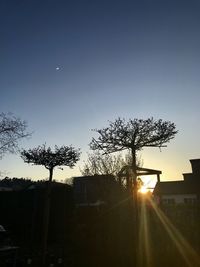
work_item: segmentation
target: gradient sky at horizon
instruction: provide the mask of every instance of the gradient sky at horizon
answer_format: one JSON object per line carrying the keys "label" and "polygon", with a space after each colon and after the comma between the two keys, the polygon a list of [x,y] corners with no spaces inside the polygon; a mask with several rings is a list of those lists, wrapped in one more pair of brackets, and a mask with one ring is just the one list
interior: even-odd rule
{"label": "gradient sky at horizon", "polygon": [[[29,130],[34,132],[30,140],[23,140],[21,145],[25,148],[31,148],[46,142],[50,146],[67,144],[82,148],[82,158],[75,169],[56,170],[54,178],[61,179],[80,174],[79,169],[89,150],[88,144],[94,134],[90,129],[106,127],[108,120],[113,120],[118,117],[131,118],[141,118],[145,119],[152,116],[156,119],[160,118],[172,121],[176,124],[179,132],[175,139],[161,152],[157,149],[143,149],[142,154],[145,167],[162,170],[162,179],[182,179],[182,172],[191,172],[189,158],[200,158],[200,144],[199,139],[200,125],[199,121],[200,115],[199,101],[200,97],[200,15],[200,2],[196,0],[185,1],[169,0],[140,0],[136,1],[100,0],[76,0],[72,1],[56,0],[1,0],[0,5],[0,87],[1,93],[0,102],[0,112],[12,112],[28,122]],[[47,177],[48,173],[43,167],[26,165],[18,155],[7,155],[0,161],[0,170],[7,171],[7,175],[11,177],[30,177],[34,179],[42,179]]]}

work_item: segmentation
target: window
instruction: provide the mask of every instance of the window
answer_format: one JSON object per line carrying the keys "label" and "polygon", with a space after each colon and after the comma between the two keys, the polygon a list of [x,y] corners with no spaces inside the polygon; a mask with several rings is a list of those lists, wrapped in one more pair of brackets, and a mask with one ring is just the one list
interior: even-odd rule
{"label": "window", "polygon": [[163,198],[163,202],[162,200],[163,204],[170,205],[174,205],[175,203],[175,199],[171,198],[165,198],[164,200]]}
{"label": "window", "polygon": [[187,204],[195,204],[196,202],[196,198],[184,198],[184,203]]}

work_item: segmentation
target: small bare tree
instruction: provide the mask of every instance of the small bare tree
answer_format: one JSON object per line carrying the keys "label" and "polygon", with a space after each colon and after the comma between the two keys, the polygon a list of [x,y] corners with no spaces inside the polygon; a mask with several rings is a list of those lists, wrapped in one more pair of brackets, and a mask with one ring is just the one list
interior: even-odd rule
{"label": "small bare tree", "polygon": [[[88,157],[86,162],[84,164],[83,169],[81,169],[82,176],[83,175],[96,175],[94,174],[101,175],[112,175],[117,176],[121,170],[124,166],[131,165],[131,161],[132,163],[130,152],[123,156],[120,152],[120,154],[118,153],[114,155],[108,154],[103,154],[101,151],[97,150],[92,153],[88,153]],[[141,161],[137,161],[137,166],[141,166]]]}
{"label": "small bare tree", "polygon": [[43,236],[43,240],[42,244],[43,248],[42,247],[43,253],[43,257],[42,261],[44,266],[45,266],[47,246],[48,230],[49,223],[50,203],[51,185],[53,178],[53,171],[55,167],[66,166],[70,167],[70,168],[74,167],[77,161],[79,160],[80,156],[80,150],[75,148],[71,146],[60,146],[62,147],[55,146],[54,151],[49,147],[46,147],[46,145],[42,145],[32,149],[22,151],[21,154],[22,159],[27,163],[30,163],[36,165],[41,165],[45,167],[45,168],[49,170],[49,179],[45,197],[44,209],[44,213]]}
{"label": "small bare tree", "polygon": [[18,145],[20,140],[24,138],[29,137],[31,134],[26,131],[27,127],[27,123],[19,118],[16,117],[11,114],[0,113],[0,160],[7,152],[9,153],[13,153],[17,152],[19,148]]}
{"label": "small bare tree", "polygon": [[49,147],[48,146],[47,148],[45,144],[32,149],[26,150],[21,151],[21,156],[24,161],[24,162],[29,163],[36,165],[41,165],[45,167],[45,168],[49,170],[49,181],[51,182],[53,178],[53,171],[55,167],[67,166],[71,168],[75,166],[75,163],[79,160],[80,156],[80,150],[75,148],[71,146],[60,146],[62,147],[55,146],[54,151]]}
{"label": "small bare tree", "polygon": [[125,164],[126,166],[125,160],[122,156],[121,154],[115,155],[104,154],[104,156],[100,151],[96,151],[93,153],[88,153],[88,157],[87,160],[84,165],[82,170],[81,171],[82,175],[96,175],[94,174],[101,175],[117,175],[117,174],[121,169]]}

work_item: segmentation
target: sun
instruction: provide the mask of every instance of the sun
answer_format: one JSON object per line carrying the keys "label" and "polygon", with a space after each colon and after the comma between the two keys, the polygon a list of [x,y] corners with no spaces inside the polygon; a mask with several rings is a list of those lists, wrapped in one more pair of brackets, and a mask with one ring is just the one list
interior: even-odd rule
{"label": "sun", "polygon": [[138,191],[139,193],[144,194],[148,193],[149,191],[149,189],[144,186],[142,186]]}

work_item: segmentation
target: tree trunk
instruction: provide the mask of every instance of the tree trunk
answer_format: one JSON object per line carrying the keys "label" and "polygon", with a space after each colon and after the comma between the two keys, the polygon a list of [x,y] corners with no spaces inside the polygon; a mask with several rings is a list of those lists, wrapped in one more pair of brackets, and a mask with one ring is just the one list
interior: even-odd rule
{"label": "tree trunk", "polygon": [[53,174],[53,168],[49,169],[49,179],[47,183],[47,186],[45,194],[44,205],[44,213],[43,230],[42,251],[42,262],[43,266],[45,266],[46,260],[47,251],[48,235],[49,222],[50,212],[51,193],[51,189]]}
{"label": "tree trunk", "polygon": [[131,152],[132,154],[132,188],[133,192],[132,190],[133,212],[133,218],[134,238],[134,260],[133,258],[134,266],[138,267],[137,266],[138,248],[138,243],[139,239],[138,237],[139,233],[139,229],[138,212],[138,201],[137,194],[138,190],[137,177],[137,169],[136,156],[136,152],[134,148],[133,148]]}

